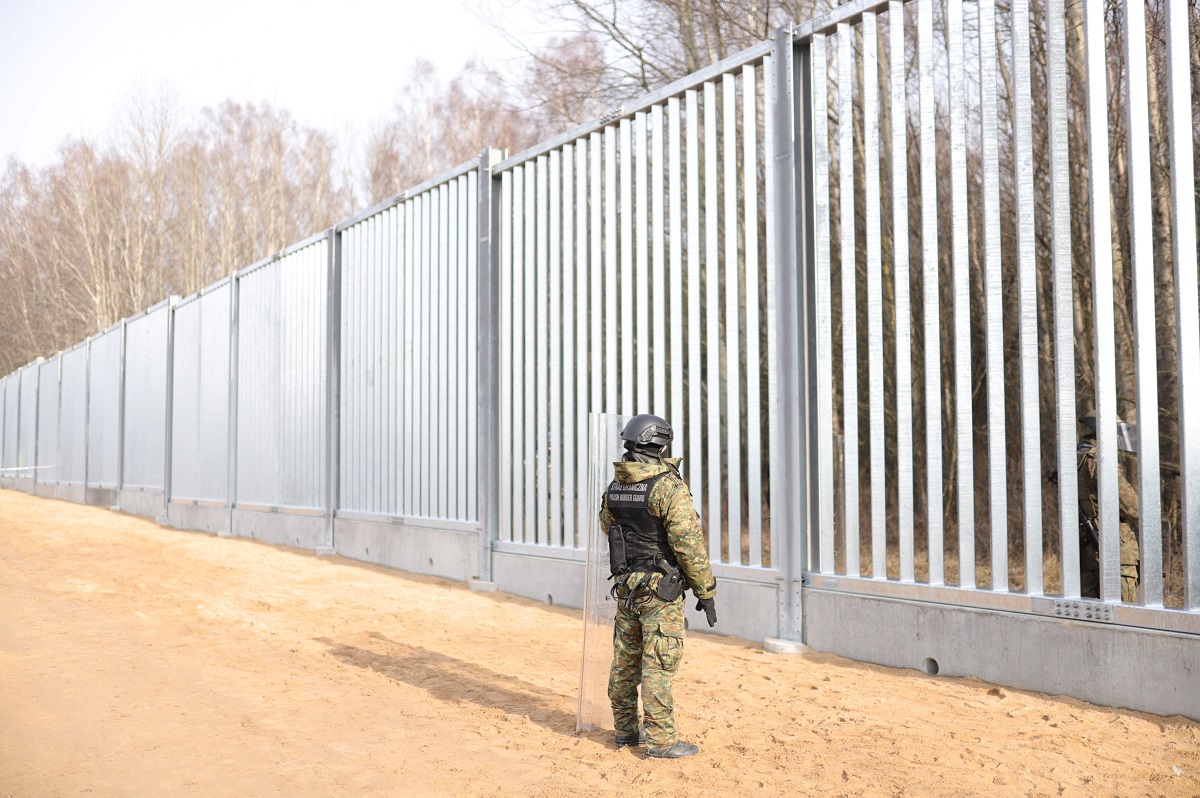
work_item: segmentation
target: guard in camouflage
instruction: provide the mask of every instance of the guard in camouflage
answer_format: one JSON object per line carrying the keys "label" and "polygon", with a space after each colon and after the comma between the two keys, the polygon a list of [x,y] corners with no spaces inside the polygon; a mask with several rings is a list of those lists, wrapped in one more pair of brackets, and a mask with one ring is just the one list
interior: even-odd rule
{"label": "guard in camouflage", "polygon": [[[614,630],[614,656],[608,691],[614,714],[617,746],[646,744],[648,757],[675,758],[698,754],[699,747],[677,739],[671,683],[681,663],[685,633],[683,588],[690,588],[712,627],[716,622],[715,599],[716,582],[710,566],[702,527],[689,490],[677,470],[681,459],[666,457],[673,434],[666,420],[644,413],[631,419],[620,433],[627,451],[622,462],[614,463],[614,479],[603,496],[599,520],[609,536],[614,584],[613,595],[619,601]],[[645,719],[643,728],[638,709],[639,684]]]}
{"label": "guard in camouflage", "polygon": [[[1096,419],[1094,411],[1089,411],[1080,420],[1077,452],[1078,470],[1078,490],[1080,509],[1080,562],[1081,596],[1099,598],[1099,562],[1098,539],[1093,539],[1098,525],[1098,497],[1096,434]],[[1139,502],[1137,493],[1118,462],[1119,515],[1121,578],[1121,597],[1124,602],[1136,602],[1139,577],[1140,552],[1136,528],[1139,518]],[[1122,450],[1129,451],[1128,444],[1122,443]]]}

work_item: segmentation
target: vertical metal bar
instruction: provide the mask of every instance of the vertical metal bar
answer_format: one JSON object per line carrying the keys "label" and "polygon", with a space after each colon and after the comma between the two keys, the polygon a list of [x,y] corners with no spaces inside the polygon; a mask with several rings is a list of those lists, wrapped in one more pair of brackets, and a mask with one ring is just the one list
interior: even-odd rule
{"label": "vertical metal bar", "polygon": [[[765,453],[766,463],[772,464],[778,461],[779,453],[778,437],[779,429],[776,407],[777,389],[774,366],[778,358],[778,336],[776,328],[776,265],[779,260],[777,253],[777,222],[775,204],[775,142],[776,110],[780,95],[777,70],[778,59],[773,54],[779,51],[778,29],[772,33],[772,54],[765,55],[762,64],[763,141],[762,154],[764,167],[763,200],[765,247],[762,279],[765,283],[765,304],[760,306],[760,312],[766,316],[760,333],[766,338],[766,350],[763,369],[766,380],[766,396],[759,399],[767,408]],[[767,520],[770,558],[763,558],[770,566],[777,566],[780,561],[779,528]],[[770,471],[769,467],[765,486],[760,482],[764,507],[771,503],[770,483]],[[810,551],[815,555],[820,549],[814,545]],[[811,97],[803,101],[811,106]]]}
{"label": "vertical metal bar", "polygon": [[[670,398],[669,419],[681,433],[685,424],[684,409],[684,378],[683,345],[686,332],[684,317],[685,288],[683,282],[682,257],[684,248],[682,238],[682,118],[679,97],[673,97],[668,100],[667,115],[670,124],[668,190],[670,251],[668,301],[670,317]],[[684,442],[683,435],[679,434],[679,439],[671,452],[678,456],[682,451]]]}
{"label": "vertical metal bar", "polygon": [[404,431],[410,410],[406,405],[407,392],[404,388],[404,365],[408,360],[404,330],[408,321],[404,307],[409,298],[404,266],[404,242],[407,238],[407,223],[403,202],[393,208],[391,225],[394,243],[388,268],[392,273],[392,285],[390,302],[392,323],[392,357],[389,370],[389,382],[394,385],[395,401],[392,405],[392,437],[388,471],[394,499],[388,511],[390,515],[396,517],[404,515],[404,453],[408,449],[406,435]]}
{"label": "vertical metal bar", "polygon": [[653,390],[652,413],[671,418],[667,400],[667,376],[669,359],[667,344],[666,320],[673,302],[667,292],[665,280],[665,210],[664,107],[660,102],[651,108],[652,162],[651,192],[652,198],[652,295],[657,311],[653,317]]}
{"label": "vertical metal bar", "polygon": [[532,487],[526,484],[524,459],[526,455],[525,432],[526,374],[533,369],[525,358],[525,343],[527,332],[525,318],[530,299],[525,292],[525,277],[526,267],[524,243],[524,221],[528,215],[525,199],[525,172],[528,165],[514,167],[512,174],[513,191],[512,206],[512,316],[513,322],[512,389],[513,395],[512,414],[512,500],[513,514],[512,541],[522,542],[526,540],[526,527],[533,517],[526,518],[525,509],[526,495],[532,496]]}
{"label": "vertical metal bar", "polygon": [[430,254],[428,232],[428,192],[417,196],[414,201],[415,225],[414,259],[413,263],[415,316],[414,323],[414,361],[413,378],[416,385],[414,393],[414,452],[413,467],[414,489],[413,516],[427,516],[428,462],[429,464],[427,441],[429,399],[427,392],[429,365],[426,354],[429,318],[429,260]]}
{"label": "vertical metal bar", "polygon": [[864,13],[862,18],[863,120],[866,250],[870,464],[872,578],[886,579],[886,527],[885,444],[883,366],[883,292],[879,134],[878,35],[877,16],[873,13]]}
{"label": "vertical metal bar", "polygon": [[704,84],[704,151],[705,233],[706,354],[708,473],[707,477],[708,523],[710,558],[713,562],[721,562],[722,525],[720,484],[721,480],[720,323],[720,255],[718,247],[719,215],[718,192],[719,180],[717,162],[717,102],[716,83],[711,81]]}
{"label": "vertical metal bar", "polygon": [[340,472],[340,399],[341,377],[341,235],[335,227],[328,230],[327,267],[325,365],[325,455],[326,459],[325,478],[325,501],[326,523],[324,540],[317,550],[317,554],[333,554],[335,550],[335,516],[338,505],[338,491]]}
{"label": "vertical metal bar", "polygon": [[[605,386],[605,399],[604,412],[613,413],[618,412],[618,380],[617,363],[618,327],[617,284],[618,260],[617,224],[617,182],[616,177],[617,127],[611,126],[604,129],[604,217],[605,233],[604,240],[605,312],[604,316],[605,326],[602,348],[606,355],[604,372]],[[628,407],[623,410],[628,414]]]}
{"label": "vertical metal bar", "polygon": [[380,402],[378,397],[380,370],[383,360],[382,343],[379,328],[379,281],[381,276],[377,252],[377,215],[363,221],[360,228],[359,256],[363,265],[364,308],[363,325],[365,356],[370,375],[361,402],[361,418],[359,425],[364,455],[368,466],[363,485],[363,508],[374,514],[381,511],[378,499],[378,489],[380,480],[379,451]]}
{"label": "vertical metal bar", "polygon": [[549,154],[549,212],[550,218],[549,249],[549,389],[550,393],[549,424],[549,544],[559,547],[563,546],[562,495],[563,482],[562,407],[563,390],[562,379],[561,342],[565,331],[562,321],[561,215],[562,211],[561,186],[561,151],[555,150]]}
{"label": "vertical metal bar", "polygon": [[536,312],[536,369],[535,386],[536,407],[534,415],[536,432],[534,438],[536,505],[537,518],[536,541],[543,545],[551,542],[548,528],[550,491],[549,484],[550,381],[551,377],[549,340],[553,332],[549,324],[550,287],[549,244],[549,221],[550,215],[548,185],[548,156],[541,156],[537,159],[536,174]]}
{"label": "vertical metal bar", "polygon": [[[1172,194],[1172,226],[1178,362],[1182,364],[1200,364],[1200,312],[1198,292],[1197,244],[1194,198],[1195,191],[1190,64],[1189,11],[1182,2],[1167,4],[1166,26]],[[1179,371],[1179,398],[1180,493],[1181,497],[1180,538],[1183,545],[1183,609],[1200,610],[1200,369],[1183,367]]]}
{"label": "vertical metal bar", "polygon": [[[815,309],[817,405],[816,453],[820,480],[823,485],[832,486],[833,464],[833,386],[831,253],[829,160],[829,131],[827,38],[825,34],[814,34],[810,43],[812,130],[811,134],[812,152],[808,168],[812,176],[813,218],[813,260],[815,295]],[[833,574],[835,559],[834,522],[834,490],[826,488],[818,496],[819,561],[816,566],[822,574]]]}
{"label": "vertical metal bar", "polygon": [[974,510],[970,328],[970,291],[967,177],[966,172],[965,83],[962,0],[949,0],[947,7],[947,27],[949,71],[950,168],[953,283],[954,288],[955,392],[958,494],[959,587],[971,588],[975,587]]}
{"label": "vertical metal bar", "polygon": [[995,0],[979,0],[980,51],[980,91],[982,166],[983,246],[986,322],[987,402],[991,585],[993,591],[1008,592],[1007,498],[1006,463],[1003,303],[997,105],[997,43],[995,19]]}
{"label": "vertical metal bar", "polygon": [[439,518],[455,518],[453,508],[455,489],[453,460],[459,459],[456,444],[457,431],[465,422],[465,417],[457,411],[454,388],[459,348],[454,339],[457,319],[453,318],[459,305],[457,278],[457,263],[456,210],[458,202],[458,179],[452,179],[439,188],[440,208],[436,219],[439,231],[440,263],[440,289],[436,299],[439,309],[438,371],[439,400],[436,410],[437,425],[440,434],[439,447],[443,450],[439,459]]}
{"label": "vertical metal bar", "polygon": [[700,196],[701,188],[699,165],[699,113],[698,92],[693,89],[685,93],[686,116],[687,256],[687,328],[688,356],[687,365],[689,438],[686,451],[689,485],[697,511],[703,513],[703,459],[702,446],[704,438],[702,407],[702,351],[701,328],[700,234],[702,227],[700,215]]}
{"label": "vertical metal bar", "polygon": [[417,295],[416,270],[417,239],[419,234],[414,199],[404,202],[405,214],[405,256],[404,263],[405,301],[405,408],[405,442],[404,505],[400,514],[410,517],[415,515],[415,485],[417,465],[416,456],[416,418],[418,410],[416,388],[416,359],[415,336],[419,299]]}
{"label": "vertical metal bar", "polygon": [[[83,420],[83,441],[82,486],[83,490],[81,502],[87,504],[87,495],[90,440],[89,436],[90,416],[90,375],[92,338],[90,336],[85,343],[84,375],[82,388]],[[5,410],[0,408],[0,466],[2,466],[3,441],[5,426]],[[6,405],[6,394],[1,380],[0,383],[0,403]]]}
{"label": "vertical metal bar", "polygon": [[[1047,74],[1051,209],[1055,347],[1060,532],[1063,538],[1078,538],[1078,491],[1076,465],[1076,419],[1074,305],[1071,229],[1071,211],[1067,114],[1067,78],[1064,12],[1062,0],[1047,0]],[[1078,573],[1078,563],[1071,563],[1071,572]],[[1068,568],[1067,557],[1062,557],[1063,569]]]}
{"label": "vertical metal bar", "polygon": [[[620,303],[620,319],[625,321],[613,330],[620,341],[621,357],[616,364],[619,377],[621,401],[621,412],[628,416],[641,411],[635,409],[634,376],[634,333],[629,322],[634,319],[634,279],[633,275],[634,253],[633,233],[634,201],[632,186],[632,163],[633,159],[631,125],[630,119],[622,119],[619,123],[619,150],[620,186],[617,201],[620,224],[619,253],[620,261],[619,289]],[[608,345],[615,345],[615,336]]]}
{"label": "vertical metal bar", "polygon": [[761,474],[762,467],[760,385],[762,371],[760,363],[759,275],[758,248],[759,220],[757,149],[758,145],[757,123],[758,111],[755,66],[747,65],[742,68],[743,103],[742,107],[744,200],[743,213],[745,269],[746,347],[746,395],[748,531],[749,537],[748,565],[762,566],[762,516],[763,496]]}
{"label": "vertical metal bar", "polygon": [[[169,506],[172,484],[172,461],[174,432],[173,427],[174,374],[174,329],[175,307],[179,300],[179,296],[171,296],[166,310],[167,339],[166,346],[165,373],[166,389],[164,436],[163,506],[162,522],[169,524]],[[59,401],[61,405],[61,387]]]}
{"label": "vertical metal bar", "polygon": [[[936,101],[934,83],[933,0],[918,0],[918,27],[920,122],[923,299],[925,372],[924,381],[926,467],[927,519],[929,585],[942,585],[944,581],[942,472],[941,367],[937,188]],[[1020,26],[1014,7],[1014,29]]]}
{"label": "vertical metal bar", "polygon": [[[1019,341],[1020,353],[1026,591],[1031,595],[1041,595],[1044,589],[1042,548],[1040,422],[1038,375],[1037,298],[1031,107],[1031,84],[1029,27],[1030,13],[1028,0],[1012,0],[1012,43],[1014,88],[1013,119],[1019,312]],[[1077,540],[1063,538],[1064,596],[1075,597],[1079,596]],[[1072,570],[1068,561],[1073,557],[1076,564]]]}
{"label": "vertical metal bar", "polygon": [[410,517],[421,516],[422,489],[424,477],[422,464],[424,453],[421,448],[421,430],[423,406],[425,401],[422,391],[423,383],[423,360],[421,354],[425,299],[423,290],[424,260],[423,233],[423,197],[419,195],[412,199],[410,208],[411,228],[411,238],[410,283],[412,287],[411,312],[411,362],[409,370],[412,403],[409,472],[411,476],[411,503],[409,509]]}
{"label": "vertical metal bar", "polygon": [[382,323],[383,359],[380,370],[380,380],[383,384],[383,395],[380,416],[383,422],[380,472],[383,483],[381,487],[381,513],[391,515],[397,515],[395,471],[393,467],[396,444],[396,398],[395,393],[396,377],[394,367],[396,360],[396,341],[395,326],[397,317],[396,294],[396,271],[394,267],[394,240],[397,212],[395,208],[389,208],[381,214],[380,267],[383,271],[384,285],[378,296]]}
{"label": "vertical metal bar", "polygon": [[[477,237],[475,309],[477,313],[476,340],[478,370],[473,391],[468,387],[467,399],[476,401],[478,427],[476,468],[467,477],[477,483],[478,518],[480,525],[479,580],[490,581],[492,577],[491,545],[502,533],[503,514],[506,501],[504,463],[506,453],[503,443],[503,413],[507,402],[503,387],[505,371],[504,350],[509,341],[503,306],[507,270],[502,262],[501,248],[507,241],[501,238],[501,215],[512,207],[498,203],[497,188],[507,200],[510,187],[507,180],[502,183],[493,173],[494,164],[501,160],[501,152],[486,148],[481,154],[476,186],[477,198]],[[468,368],[468,381],[475,371]]]}
{"label": "vertical metal bar", "polygon": [[[512,223],[515,210],[513,195],[513,171],[505,171],[499,176],[501,195],[498,213],[500,218],[500,237],[490,241],[489,260],[499,251],[500,261],[498,314],[500,323],[499,382],[500,386],[499,455],[499,510],[498,531],[499,539],[512,541],[515,527],[513,519],[513,466],[514,414],[513,385],[516,372],[514,348],[515,335],[514,324],[515,290]],[[480,311],[479,336],[487,335],[484,315],[484,300],[492,301],[485,291],[489,263],[485,259],[483,248],[485,242],[480,239]],[[485,418],[481,407],[480,424],[481,445],[479,466],[481,523],[485,519],[486,453],[483,447]],[[481,168],[480,193],[480,221],[485,220],[485,200],[495,202],[491,194],[494,188]],[[479,391],[481,403],[486,393],[484,351],[481,347],[479,382]],[[494,167],[492,150],[485,153],[488,169]],[[493,297],[497,291],[494,286],[489,293]],[[489,227],[490,235],[495,233],[494,227]]]}
{"label": "vertical metal bar", "polygon": [[[1129,175],[1133,321],[1135,330],[1134,365],[1137,400],[1138,459],[1139,537],[1142,575],[1161,575],[1161,501],[1154,284],[1154,221],[1152,216],[1151,175],[1145,8],[1142,2],[1128,2],[1125,11],[1125,44]],[[1101,598],[1106,601],[1120,601],[1120,575],[1119,526],[1101,529]],[[1157,578],[1142,580],[1146,600],[1161,603],[1161,585]],[[1149,588],[1151,581],[1158,586],[1154,589]]]}
{"label": "vertical metal bar", "polygon": [[448,346],[449,335],[448,316],[451,305],[452,279],[449,231],[449,202],[452,182],[438,187],[436,191],[438,206],[434,219],[438,232],[438,277],[437,288],[431,304],[435,307],[438,321],[435,370],[438,394],[437,402],[433,405],[435,424],[438,434],[436,446],[438,450],[437,493],[437,517],[444,518],[450,517],[448,506],[449,484],[449,459],[452,451],[448,437],[451,427],[457,427],[461,420],[448,418],[450,409],[449,384],[450,364]]}
{"label": "vertical metal bar", "polygon": [[589,226],[591,249],[589,264],[591,298],[589,303],[591,324],[590,331],[590,383],[591,387],[590,408],[592,412],[602,412],[607,406],[604,401],[604,356],[603,316],[600,311],[603,306],[603,277],[605,270],[603,246],[607,238],[603,227],[602,182],[602,134],[597,130],[590,135],[590,222]]}
{"label": "vertical metal bar", "polygon": [[[450,183],[437,186],[435,195],[438,205],[438,214],[434,221],[438,228],[437,293],[437,330],[438,338],[433,372],[437,377],[438,398],[433,410],[438,430],[449,430],[458,424],[450,424],[446,416],[450,407],[449,383],[450,361],[446,344],[451,336],[448,323],[450,308],[450,268],[449,211]],[[448,498],[450,479],[449,459],[453,450],[450,445],[437,445],[438,454],[437,517],[442,518],[449,517]],[[452,439],[449,435],[444,444],[452,444]]]}
{"label": "vertical metal bar", "polygon": [[894,271],[896,364],[897,473],[897,502],[900,569],[900,581],[912,583],[915,579],[913,513],[912,417],[911,320],[909,256],[909,214],[907,134],[908,118],[905,61],[905,4],[900,0],[889,2],[889,33],[893,215],[892,228]]}
{"label": "vertical metal bar", "polygon": [[854,156],[853,133],[853,75],[855,68],[851,27],[846,23],[839,23],[837,28],[839,81],[838,86],[839,110],[838,114],[841,251],[841,295],[843,350],[843,400],[844,466],[845,568],[848,575],[857,577],[861,574],[860,565],[861,525],[859,513],[860,502],[859,445],[857,321],[856,274]]}
{"label": "vertical metal bar", "polygon": [[539,309],[539,299],[536,293],[538,271],[537,228],[537,162],[529,162],[525,168],[524,266],[525,287],[524,310],[525,332],[524,437],[518,441],[524,462],[523,488],[525,506],[523,542],[536,543],[545,539],[537,537],[544,521],[538,516],[539,500],[544,494],[544,483],[538,481],[537,467],[539,438],[537,422],[539,413],[538,373],[541,363],[537,354],[538,343],[537,313]]}
{"label": "vertical metal bar", "polygon": [[[738,183],[737,114],[736,76],[732,73],[723,74],[722,134],[724,221],[723,229],[725,250],[724,276],[725,298],[725,321],[726,455],[726,499],[728,515],[729,562],[741,563],[741,450],[740,422],[741,418],[740,379],[741,350],[739,341],[740,307]],[[748,226],[745,233],[751,234]]]}
{"label": "vertical metal bar", "polygon": [[579,138],[575,147],[576,169],[576,241],[575,264],[577,298],[576,319],[576,483],[578,538],[575,545],[582,548],[586,546],[585,538],[594,501],[587,493],[587,443],[588,437],[589,379],[588,314],[598,312],[598,305],[592,306],[588,299],[588,260],[589,232],[592,240],[598,240],[598,227],[589,228],[588,221],[587,141]]}
{"label": "vertical metal bar", "polygon": [[[575,546],[587,547],[586,535],[595,500],[588,496],[588,377],[588,314],[599,312],[599,301],[594,306],[588,302],[588,140],[580,138],[575,145],[575,228],[575,286],[578,297],[575,320],[575,399],[576,403],[575,422],[576,457],[575,486],[578,515],[578,539]],[[595,227],[589,230],[593,240],[598,240]],[[596,370],[594,377],[597,381],[601,374]]]}
{"label": "vertical metal bar", "polygon": [[[498,362],[495,344],[499,330],[495,312],[491,314],[488,332],[494,344],[487,350],[469,345],[480,336],[480,308],[478,291],[479,259],[479,242],[481,238],[489,242],[493,253],[489,267],[494,275],[498,237],[498,223],[493,216],[482,215],[478,203],[484,180],[482,173],[468,173],[466,177],[467,194],[464,200],[466,206],[462,236],[465,255],[464,272],[466,347],[465,371],[461,401],[465,406],[468,419],[465,444],[466,458],[459,471],[465,487],[463,520],[480,520],[482,532],[488,529],[480,512],[479,488],[480,480],[480,444],[486,440],[489,446],[495,446],[496,428],[494,420],[489,437],[480,439],[479,396],[478,376],[480,366],[479,355],[486,350],[492,358],[489,368],[495,368]],[[481,564],[480,579],[490,579],[490,557],[491,541],[496,539],[495,509],[489,509],[492,523],[486,542],[487,546],[482,555],[486,564]],[[495,508],[496,487],[494,477],[489,477],[490,507]],[[487,189],[492,192],[488,210],[496,208],[493,182]],[[496,459],[490,451],[488,468],[496,468]],[[495,382],[488,387],[492,396],[496,397]],[[498,405],[493,397],[492,413],[498,413]]]}
{"label": "vertical metal bar", "polygon": [[587,414],[581,414],[576,406],[576,379],[584,370],[582,362],[577,358],[576,339],[576,307],[582,312],[585,303],[577,301],[575,276],[574,197],[575,184],[574,175],[575,147],[571,144],[565,144],[561,156],[561,279],[562,287],[561,308],[562,364],[561,369],[562,391],[562,452],[556,461],[560,464],[563,501],[561,546],[575,547],[577,505],[581,494],[576,494],[576,437],[579,419]]}
{"label": "vertical metal bar", "polygon": [[[631,209],[636,215],[635,219],[636,275],[632,296],[635,306],[636,326],[635,330],[637,355],[636,394],[636,407],[639,412],[651,412],[650,365],[656,354],[653,349],[649,321],[650,302],[654,300],[657,308],[657,298],[652,300],[650,292],[649,270],[648,169],[648,158],[646,114],[640,111],[635,117],[633,146],[628,153],[635,163],[635,194],[628,197],[634,203]],[[656,318],[661,318],[662,313],[655,313]]]}

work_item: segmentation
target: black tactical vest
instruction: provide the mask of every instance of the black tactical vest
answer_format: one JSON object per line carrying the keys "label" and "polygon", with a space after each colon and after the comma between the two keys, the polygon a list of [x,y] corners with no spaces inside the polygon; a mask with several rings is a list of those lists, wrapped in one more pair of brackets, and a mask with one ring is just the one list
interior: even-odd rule
{"label": "black tactical vest", "polygon": [[662,521],[649,512],[649,496],[657,482],[671,472],[664,472],[651,478],[638,482],[625,484],[613,480],[607,491],[607,506],[614,523],[629,529],[625,536],[627,557],[630,571],[649,571],[655,569],[656,555],[660,555],[677,568],[676,557],[668,542],[666,529]]}

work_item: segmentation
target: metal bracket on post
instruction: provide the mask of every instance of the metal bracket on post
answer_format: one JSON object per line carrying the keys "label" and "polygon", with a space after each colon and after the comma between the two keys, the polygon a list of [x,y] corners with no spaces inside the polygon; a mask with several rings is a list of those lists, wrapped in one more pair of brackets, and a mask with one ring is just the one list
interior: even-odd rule
{"label": "metal bracket on post", "polygon": [[770,154],[771,189],[774,193],[776,273],[776,361],[773,365],[776,385],[779,461],[772,466],[771,485],[773,524],[778,524],[781,549],[779,563],[782,573],[779,602],[779,634],[785,641],[803,641],[801,577],[805,566],[807,523],[803,472],[807,457],[804,443],[805,399],[801,382],[801,347],[805,338],[801,312],[801,239],[806,223],[797,194],[798,125],[804,117],[799,115],[802,92],[800,82],[803,54],[794,42],[793,29],[789,26],[774,31],[774,73],[767,88],[774,113],[774,152]]}
{"label": "metal bracket on post", "polygon": [[167,314],[167,345],[165,375],[165,398],[163,497],[163,507],[162,516],[159,520],[160,524],[169,525],[169,505],[171,494],[173,443],[174,331],[175,308],[181,297],[171,294],[166,310]]}
{"label": "metal bracket on post", "polygon": [[478,519],[480,528],[478,576],[470,585],[476,589],[496,589],[492,579],[492,541],[497,539],[499,519],[499,370],[500,298],[499,272],[500,242],[500,219],[499,192],[491,169],[505,157],[503,153],[493,148],[481,152],[478,183],[478,225],[477,324],[478,346],[477,400],[478,436],[477,449]]}
{"label": "metal bracket on post", "polygon": [[335,538],[335,515],[338,503],[340,458],[340,399],[341,307],[341,253],[340,248],[341,234],[335,226],[328,230],[327,249],[326,324],[325,359],[326,366],[325,425],[325,504],[326,524],[324,542],[314,550],[317,555],[332,555],[336,553]]}

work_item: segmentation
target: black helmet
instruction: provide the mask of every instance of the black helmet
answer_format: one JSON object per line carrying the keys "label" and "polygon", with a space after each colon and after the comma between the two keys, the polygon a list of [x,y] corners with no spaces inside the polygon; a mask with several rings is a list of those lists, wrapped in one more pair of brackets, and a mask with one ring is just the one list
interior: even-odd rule
{"label": "black helmet", "polygon": [[625,449],[632,451],[655,455],[663,454],[673,438],[673,432],[669,423],[663,418],[650,414],[640,414],[631,418],[626,424],[620,434],[621,439],[625,441]]}
{"label": "black helmet", "polygon": [[[1136,431],[1133,426],[1116,415],[1116,438],[1118,451],[1136,455],[1137,451],[1137,442]],[[1079,441],[1095,440],[1097,428],[1097,419],[1095,410],[1089,410],[1079,419],[1078,426]]]}

